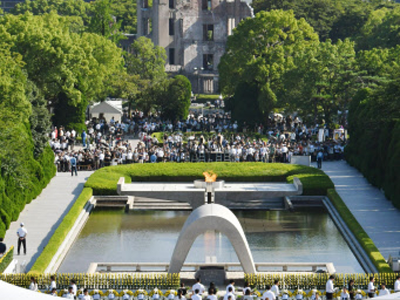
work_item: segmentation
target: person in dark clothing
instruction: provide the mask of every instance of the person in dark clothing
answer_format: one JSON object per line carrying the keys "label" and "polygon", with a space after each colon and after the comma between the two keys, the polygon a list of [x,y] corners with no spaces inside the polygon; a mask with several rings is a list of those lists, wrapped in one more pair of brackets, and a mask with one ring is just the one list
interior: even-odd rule
{"label": "person in dark clothing", "polygon": [[348,284],[348,288],[347,289],[349,293],[350,297],[351,300],[353,300],[355,296],[354,281],[355,280],[351,279]]}
{"label": "person in dark clothing", "polygon": [[6,252],[6,250],[7,248],[5,243],[3,243],[3,238],[0,238],[0,257],[4,255]]}

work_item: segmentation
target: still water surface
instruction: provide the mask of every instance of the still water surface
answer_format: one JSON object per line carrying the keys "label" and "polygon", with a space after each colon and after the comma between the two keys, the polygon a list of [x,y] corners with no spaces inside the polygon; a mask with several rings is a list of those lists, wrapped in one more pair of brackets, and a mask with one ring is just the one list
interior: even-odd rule
{"label": "still water surface", "polygon": [[[169,262],[181,229],[190,212],[168,211],[138,211],[127,213],[116,210],[95,210],[91,215],[86,225],[61,266],[58,272],[86,272],[91,262]],[[349,273],[364,272],[340,233],[327,213],[309,210],[292,212],[284,211],[239,211],[235,213],[243,227],[255,262],[333,262],[337,272]],[[239,262],[234,250],[227,238],[218,232],[207,232],[196,239],[185,262],[204,262],[206,256],[216,256],[218,262]]]}

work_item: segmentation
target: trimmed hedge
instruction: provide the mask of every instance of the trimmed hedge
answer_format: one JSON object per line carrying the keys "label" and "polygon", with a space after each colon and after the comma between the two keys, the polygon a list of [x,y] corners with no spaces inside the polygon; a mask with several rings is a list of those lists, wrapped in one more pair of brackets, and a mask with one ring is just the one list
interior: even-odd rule
{"label": "trimmed hedge", "polygon": [[6,269],[13,259],[14,247],[15,246],[11,246],[4,256],[3,255],[0,259],[0,273],[3,273],[5,269]]}
{"label": "trimmed hedge", "polygon": [[220,94],[198,94],[200,95],[196,95],[196,100],[192,102],[195,103],[202,103],[204,104],[208,102],[211,102],[211,104],[214,104],[214,101],[218,99],[219,99]]}
{"label": "trimmed hedge", "polygon": [[349,164],[357,168],[368,180],[373,185],[383,189],[387,198],[391,200],[396,207],[400,209],[400,103],[398,96],[400,88],[396,85],[389,84],[385,89],[375,91],[367,89],[360,90],[354,99],[352,100],[349,112],[349,127],[350,137],[349,144],[345,149],[346,158]]}
{"label": "trimmed hedge", "polygon": [[93,189],[93,193],[99,195],[111,195],[116,194],[117,182],[120,177],[125,177],[126,183],[134,181],[143,182],[154,182],[158,181],[165,182],[188,182],[205,177],[201,174],[205,171],[212,170],[218,175],[218,178],[230,182],[292,182],[294,177],[299,177],[303,185],[303,190],[305,195],[326,195],[327,190],[334,187],[333,183],[325,173],[315,168],[305,166],[274,163],[267,164],[263,163],[228,163],[219,162],[215,163],[168,163],[146,164],[135,164],[106,167],[99,170],[92,174],[84,186]]}
{"label": "trimmed hedge", "polygon": [[335,189],[329,189],[327,195],[330,200],[337,210],[342,218],[346,223],[349,228],[353,233],[356,237],[358,241],[364,249],[380,273],[391,273],[393,272],[389,266],[386,262],[384,258],[377,248],[372,240],[364,230],[355,218],[341,198],[338,194]]}
{"label": "trimmed hedge", "polygon": [[71,229],[83,208],[87,202],[92,196],[92,188],[84,188],[72,207],[64,218],[62,222],[56,230],[38,258],[32,267],[29,273],[43,273],[56,253],[58,249]]}

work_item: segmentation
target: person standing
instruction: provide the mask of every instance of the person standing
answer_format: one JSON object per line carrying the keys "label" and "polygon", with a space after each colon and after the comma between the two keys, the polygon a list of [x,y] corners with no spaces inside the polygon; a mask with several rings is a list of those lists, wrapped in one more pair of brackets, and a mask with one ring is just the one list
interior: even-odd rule
{"label": "person standing", "polygon": [[370,279],[370,281],[368,285],[368,297],[370,298],[374,298],[375,294],[374,278],[374,277],[371,276]]}
{"label": "person standing", "polygon": [[71,156],[70,160],[71,176],[73,176],[75,170],[75,176],[77,176],[77,160],[75,156]]}
{"label": "person standing", "polygon": [[196,282],[192,287],[192,293],[195,293],[196,290],[199,290],[199,295],[202,295],[205,291],[204,285],[202,283],[201,285],[201,280],[200,278],[196,278]]}
{"label": "person standing", "polygon": [[84,148],[86,147],[86,143],[87,135],[85,131],[86,130],[83,130],[81,136],[83,148]]}
{"label": "person standing", "polygon": [[227,285],[226,290],[227,294],[229,291],[230,286],[232,289],[233,294],[235,291],[235,286],[234,288],[235,282],[234,280],[230,280],[230,282],[228,286]]}
{"label": "person standing", "polygon": [[355,280],[351,279],[348,284],[348,288],[347,289],[349,293],[350,299],[353,300],[355,295],[354,282],[354,281]]}
{"label": "person standing", "polygon": [[271,289],[271,292],[273,292],[275,296],[276,300],[280,299],[278,297],[280,293],[279,286],[279,281],[277,278],[275,281],[274,279],[274,284]]}
{"label": "person standing", "polygon": [[53,274],[50,278],[51,282],[50,283],[49,290],[48,288],[49,292],[53,291],[53,289],[57,289],[56,280],[55,282],[55,277]]}
{"label": "person standing", "polygon": [[326,284],[326,298],[327,300],[331,300],[333,299],[334,287],[334,277],[332,274],[329,278],[329,279]]}
{"label": "person standing", "polygon": [[230,288],[229,286],[228,291],[225,295],[223,299],[226,300],[236,300],[236,298],[233,292],[233,288],[231,286]]}
{"label": "person standing", "polygon": [[266,287],[266,290],[262,296],[262,300],[274,300],[276,299],[275,295],[271,290],[271,288],[268,284]]}
{"label": "person standing", "polygon": [[3,241],[3,238],[0,238],[0,257],[2,257],[6,252],[6,245]]}
{"label": "person standing", "polygon": [[400,292],[400,276],[399,274],[396,278],[396,280],[394,284],[394,291],[395,293]]}
{"label": "person standing", "polygon": [[77,289],[76,282],[73,278],[70,282],[70,287],[68,287],[72,289],[72,293],[74,297],[77,295]]}
{"label": "person standing", "polygon": [[26,239],[28,231],[24,227],[24,223],[22,222],[20,223],[20,227],[17,231],[18,240],[17,253],[19,256],[20,254],[21,243],[23,246],[25,256],[26,254]]}
{"label": "person standing", "polygon": [[320,170],[322,167],[322,163],[324,155],[323,152],[322,148],[318,151],[317,158],[317,165]]}

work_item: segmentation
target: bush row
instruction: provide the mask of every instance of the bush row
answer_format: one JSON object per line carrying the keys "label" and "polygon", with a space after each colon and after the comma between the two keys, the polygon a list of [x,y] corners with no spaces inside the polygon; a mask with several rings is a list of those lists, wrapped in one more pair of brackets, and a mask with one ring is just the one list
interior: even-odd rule
{"label": "bush row", "polygon": [[31,269],[29,273],[43,273],[49,264],[56,253],[58,249],[73,226],[80,213],[87,202],[92,196],[92,188],[84,188],[72,207],[67,214],[47,244]]}
{"label": "bush row", "polygon": [[11,246],[8,251],[7,251],[5,255],[3,255],[0,259],[0,273],[4,272],[5,268],[6,269],[13,259],[14,248],[15,247]]}
{"label": "bush row", "polygon": [[4,235],[11,222],[17,220],[20,212],[24,209],[25,204],[29,203],[40,194],[43,188],[46,187],[50,180],[55,174],[56,170],[54,164],[54,154],[48,145],[36,159],[33,154],[33,142],[29,126],[29,124],[17,124],[11,129],[12,135],[19,139],[10,141],[7,145],[7,149],[3,149],[4,153],[0,158],[1,163],[0,192],[0,237]]}
{"label": "bush row", "polygon": [[296,165],[273,163],[269,164],[261,163],[226,163],[219,162],[215,163],[179,163],[139,164],[122,165],[103,168],[92,174],[84,186],[93,188],[93,193],[99,195],[111,195],[116,194],[118,178],[125,177],[126,184],[133,181],[142,182],[160,181],[165,182],[188,182],[198,179],[204,178],[203,172],[212,170],[218,175],[218,179],[224,180],[228,182],[287,182],[292,183],[294,177],[298,177],[303,184],[303,190],[305,195],[326,195],[327,189],[333,188],[333,184],[329,177],[321,171],[311,167]]}
{"label": "bush row", "polygon": [[400,102],[398,99],[398,87],[391,87],[390,85],[384,93],[375,93],[369,90],[363,90],[358,93],[357,97],[352,101],[349,113],[349,127],[351,138],[349,144],[345,149],[348,162],[362,172],[365,177],[374,185],[383,189],[387,198],[391,200],[396,207],[400,209]]}
{"label": "bush row", "polygon": [[368,255],[371,260],[374,264],[380,273],[392,273],[391,269],[382,255],[377,248],[372,240],[364,230],[347,207],[341,198],[337,193],[335,189],[329,189],[327,195],[330,200],[337,210],[342,218],[346,223]]}

